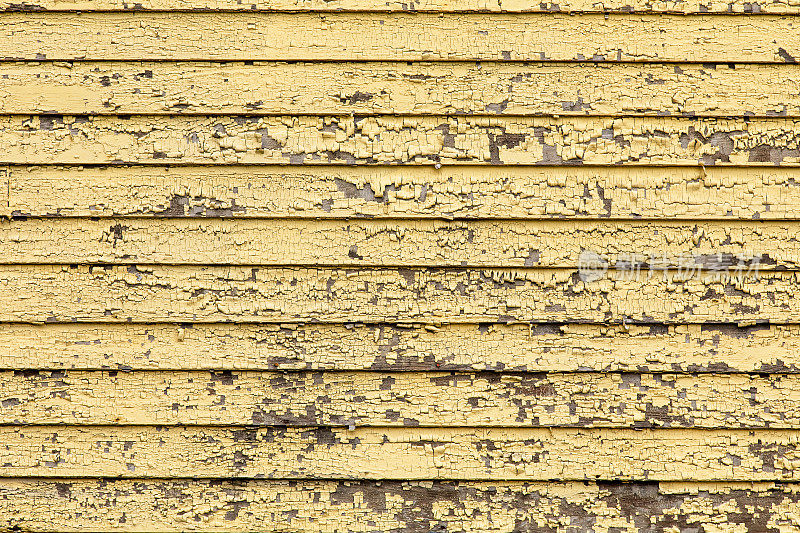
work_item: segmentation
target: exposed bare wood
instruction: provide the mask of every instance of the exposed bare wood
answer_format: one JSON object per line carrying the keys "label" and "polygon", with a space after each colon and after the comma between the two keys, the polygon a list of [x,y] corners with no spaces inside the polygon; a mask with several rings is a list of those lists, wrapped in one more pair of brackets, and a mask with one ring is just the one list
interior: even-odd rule
{"label": "exposed bare wood", "polygon": [[456,370],[562,372],[588,371],[731,372],[800,372],[800,325],[780,326],[691,325],[613,326],[583,324],[501,325],[416,325],[310,324],[306,325],[208,324],[86,324],[0,324],[0,368],[12,369],[225,370],[346,370],[421,371]]}
{"label": "exposed bare wood", "polygon": [[732,220],[774,219],[793,220],[800,218],[800,170],[788,167],[743,168],[739,167],[673,168],[611,167],[441,167],[346,167],[342,166],[270,167],[236,166],[214,167],[10,167],[8,193],[0,189],[0,199],[5,195],[11,207],[0,201],[7,214],[42,216],[140,216],[340,218],[344,217],[403,218],[435,217],[452,218],[625,218],[693,220],[698,218]]}
{"label": "exposed bare wood", "polygon": [[360,269],[157,266],[10,266],[0,266],[0,321],[47,322],[95,321],[194,322],[293,322],[328,321],[405,322],[550,322],[554,321],[622,323],[629,321],[652,323],[756,322],[799,323],[800,309],[796,304],[799,272],[734,270],[705,273],[689,270],[648,273],[616,270],[603,273],[602,269],[587,269],[585,282],[576,270],[498,269]]}
{"label": "exposed bare wood", "polygon": [[284,533],[337,531],[356,532],[369,531],[427,533],[441,529],[465,531],[537,533],[541,531],[612,531],[617,528],[634,533],[671,533],[682,530],[714,531],[722,523],[737,530],[782,533],[793,530],[800,507],[797,485],[780,483],[689,483],[481,482],[235,481],[173,480],[62,480],[5,479],[0,482],[0,528],[13,532],[15,528],[39,533],[97,531],[137,532],[144,528],[158,533],[179,530],[244,533],[265,528]]}
{"label": "exposed bare wood", "polygon": [[725,15],[657,15],[595,14],[576,16],[552,13],[508,14],[303,13],[125,13],[5,13],[0,24],[0,57],[8,59],[61,60],[87,59],[94,60],[493,60],[564,61],[580,60],[662,62],[667,61],[788,63],[800,56],[800,34],[796,30],[796,20],[789,16],[732,17]]}
{"label": "exposed bare wood", "polygon": [[98,426],[0,426],[0,474],[4,477],[53,476],[57,477],[186,478],[272,478],[289,479],[330,478],[382,480],[448,479],[457,480],[554,480],[749,481],[796,480],[800,475],[797,430],[737,430],[659,429],[655,430],[546,428],[366,428],[346,429],[326,428],[237,428]]}
{"label": "exposed bare wood", "polygon": [[262,164],[408,164],[607,165],[630,164],[655,165],[797,165],[800,160],[798,141],[798,121],[790,119],[697,119],[666,117],[613,118],[609,117],[440,117],[378,116],[223,117],[139,116],[128,117],[30,116],[0,116],[0,141],[7,147],[0,160],[12,164],[198,163],[203,164],[237,163]]}
{"label": "exposed bare wood", "polygon": [[0,113],[101,114],[138,113],[142,114],[223,113],[259,115],[322,114],[360,114],[593,115],[788,116],[800,116],[800,88],[797,65],[692,65],[588,63],[333,63],[293,63],[79,62],[69,63],[33,62],[25,63],[0,63]]}
{"label": "exposed bare wood", "polygon": [[613,268],[680,266],[688,268],[714,269],[760,262],[761,270],[800,268],[799,223],[742,221],[690,223],[680,222],[597,222],[552,220],[524,222],[493,221],[448,222],[442,221],[362,221],[171,219],[108,219],[94,220],[62,218],[0,221],[0,245],[7,250],[2,263],[62,263],[300,265],[437,267],[441,266],[579,268],[587,253],[594,253]]}

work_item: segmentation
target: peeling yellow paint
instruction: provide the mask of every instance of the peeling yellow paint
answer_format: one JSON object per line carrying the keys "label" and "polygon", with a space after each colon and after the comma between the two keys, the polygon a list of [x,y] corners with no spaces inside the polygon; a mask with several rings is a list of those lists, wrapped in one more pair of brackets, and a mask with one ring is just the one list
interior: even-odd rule
{"label": "peeling yellow paint", "polygon": [[9,214],[21,216],[72,216],[253,217],[332,218],[357,217],[386,218],[445,218],[486,219],[509,218],[556,218],[585,219],[608,218],[750,220],[754,219],[795,220],[800,218],[800,170],[788,167],[743,168],[739,167],[673,168],[605,167],[423,167],[279,167],[271,166],[165,167],[46,167],[11,167],[9,171]]}
{"label": "peeling yellow paint", "polygon": [[310,428],[270,427],[265,428],[112,426],[0,426],[0,473],[7,477],[94,477],[147,478],[152,477],[306,479],[313,478],[393,480],[447,479],[452,480],[640,480],[663,481],[728,481],[746,479],[754,481],[796,481],[800,475],[800,439],[796,430],[746,430],[658,429],[492,428],[415,428],[411,427],[357,428],[314,427]]}
{"label": "peeling yellow paint", "polygon": [[717,375],[643,374],[517,374],[513,375],[446,373],[303,372],[299,373],[253,372],[142,372],[42,371],[23,374],[0,373],[0,424],[46,424],[56,420],[68,424],[149,425],[207,425],[374,426],[424,427],[467,426],[534,427],[795,428],[800,424],[800,374],[777,375],[768,378],[738,374]]}
{"label": "peeling yellow paint", "polygon": [[586,249],[596,253],[613,268],[631,268],[637,264],[707,269],[746,266],[757,260],[760,270],[800,268],[800,224],[783,222],[624,222],[570,221],[493,222],[395,221],[232,220],[210,219],[112,219],[92,220],[63,218],[0,222],[0,240],[9,244],[6,263],[129,263],[283,265],[389,266],[424,267],[448,266],[577,268]]}
{"label": "peeling yellow paint", "polygon": [[266,268],[235,266],[88,266],[9,265],[0,267],[0,320],[29,322],[66,321],[208,322],[229,321],[254,322],[340,322],[344,321],[391,322],[412,321],[470,323],[491,321],[562,322],[566,321],[623,323],[627,320],[654,323],[754,322],[799,323],[800,309],[796,304],[798,279],[797,271],[770,271],[729,279],[717,272],[692,277],[673,270],[635,277],[624,271],[610,271],[600,279],[584,282],[575,270],[501,269],[407,269]]}
{"label": "peeling yellow paint", "polygon": [[619,115],[766,116],[800,116],[799,86],[794,65],[692,65],[588,63],[409,63],[303,63],[113,62],[69,63],[31,62],[27,63],[0,63],[0,112],[17,113],[103,114],[138,113],[152,114],[229,113],[249,115],[330,114],[355,113],[365,114],[582,115]]}
{"label": "peeling yellow paint", "polygon": [[579,60],[634,61],[753,62],[784,63],[800,56],[800,38],[793,17],[766,15],[735,17],[724,15],[651,15],[605,14],[572,15],[556,13],[513,14],[297,13],[70,13],[5,13],[0,24],[0,56],[11,59],[88,60],[375,60],[379,61],[472,60],[570,61]]}
{"label": "peeling yellow paint", "polygon": [[546,324],[490,325],[449,324],[431,329],[423,325],[305,324],[195,324],[190,327],[176,324],[61,324],[40,325],[24,324],[0,324],[0,368],[115,370],[346,370],[405,371],[456,370],[562,372],[589,371],[670,372],[735,372],[780,373],[800,371],[796,356],[800,348],[800,326],[782,326],[688,325],[614,326],[583,324],[556,325]]}
{"label": "peeling yellow paint", "polygon": [[629,164],[673,165],[723,164],[752,165],[799,164],[798,120],[779,118],[696,119],[669,117],[505,117],[313,116],[255,117],[139,116],[125,117],[43,116],[0,116],[0,139],[7,147],[0,161],[15,164],[54,164],[182,163],[307,164],[413,164],[606,165]]}
{"label": "peeling yellow paint", "polygon": [[218,0],[30,0],[0,7],[0,250],[0,532],[393,532],[800,533],[800,305],[800,252],[799,35],[795,0],[663,1],[534,3],[510,1]]}

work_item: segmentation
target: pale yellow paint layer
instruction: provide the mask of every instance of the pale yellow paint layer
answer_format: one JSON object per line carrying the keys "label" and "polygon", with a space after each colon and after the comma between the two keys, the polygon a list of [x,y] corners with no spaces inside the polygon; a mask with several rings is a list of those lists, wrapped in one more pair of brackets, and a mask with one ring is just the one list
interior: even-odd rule
{"label": "pale yellow paint layer", "polygon": [[237,11],[302,11],[327,12],[356,11],[379,12],[498,12],[502,13],[555,12],[578,12],[601,13],[612,12],[635,13],[665,12],[670,13],[750,13],[797,14],[800,10],[800,5],[794,0],[760,0],[753,2],[741,0],[662,0],[658,1],[648,0],[572,0],[553,2],[534,2],[526,0],[417,0],[410,2],[403,0],[386,0],[382,2],[371,0],[148,0],[137,1],[116,0],[27,0],[20,2],[0,2],[0,8],[16,11],[21,9],[35,11],[132,11],[148,10],[165,11],[188,10]]}
{"label": "pale yellow paint layer", "polygon": [[91,60],[389,60],[555,60],[745,62],[786,63],[800,56],[800,35],[795,18],[767,15],[740,17],[712,15],[571,15],[547,13],[506,15],[500,14],[260,13],[5,13],[0,24],[0,56],[10,59]]}
{"label": "pale yellow paint layer", "polygon": [[686,168],[584,167],[441,167],[275,167],[208,167],[116,167],[94,168],[68,167],[10,167],[8,189],[0,189],[0,198],[7,213],[26,216],[98,216],[307,217],[480,218],[568,218],[721,219],[800,219],[800,170],[787,167],[740,168],[726,167]]}
{"label": "pale yellow paint layer", "polygon": [[731,278],[717,273],[670,272],[631,276],[629,272],[611,271],[586,284],[574,270],[498,269],[361,269],[162,266],[11,266],[0,266],[0,320],[34,322],[92,321],[215,322],[401,321],[470,322],[559,321],[678,323],[687,322],[799,322],[800,308],[796,305],[799,272],[765,271],[752,276],[743,271]]}
{"label": "pale yellow paint layer", "polygon": [[116,114],[121,113],[172,114],[193,113],[229,113],[255,115],[284,114],[369,114],[587,115],[800,116],[800,88],[797,65],[639,65],[604,63],[462,63],[290,63],[82,62],[68,63],[32,62],[28,63],[0,63],[0,113]]}
{"label": "pale yellow paint layer", "polygon": [[734,325],[616,326],[580,324],[560,325],[419,325],[310,324],[306,325],[208,324],[72,324],[0,324],[0,368],[62,369],[169,370],[209,369],[214,370],[432,370],[547,371],[770,372],[800,372],[800,325],[738,327]]}
{"label": "pale yellow paint layer", "polygon": [[597,117],[512,117],[306,116],[264,117],[134,116],[130,117],[32,116],[0,116],[0,141],[6,147],[0,161],[17,164],[199,163],[204,164],[237,163],[264,164],[411,164],[602,165],[634,164],[659,165],[737,164],[742,165],[797,165],[800,161],[797,120],[780,118],[744,119],[701,119],[654,117],[607,118]]}
{"label": "pale yellow paint layer", "polygon": [[796,430],[729,430],[669,429],[479,428],[289,428],[283,427],[255,428],[92,426],[0,426],[0,474],[6,477],[98,477],[145,478],[149,477],[194,478],[362,479],[545,480],[752,481],[797,480],[800,476],[800,437]]}
{"label": "pale yellow paint layer", "polygon": [[493,427],[565,427],[766,428],[794,429],[800,426],[800,374],[760,377],[741,374],[714,375],[642,374],[496,374],[333,372],[276,373],[240,372],[141,372],[31,371],[0,372],[0,424],[138,425],[235,425],[451,427],[468,426]]}
{"label": "pale yellow paint layer", "polygon": [[142,532],[202,531],[247,533],[265,528],[282,533],[342,531],[346,532],[387,531],[426,533],[438,527],[467,532],[510,533],[524,527],[541,527],[556,533],[572,533],[579,525],[582,531],[604,532],[615,529],[635,533],[673,533],[677,523],[707,531],[719,531],[720,520],[734,532],[763,525],[762,531],[796,533],[800,501],[797,485],[780,483],[677,483],[489,482],[217,481],[157,479],[151,480],[62,480],[7,479],[0,482],[0,529],[12,531],[14,527],[38,533],[99,531]]}
{"label": "pale yellow paint layer", "polygon": [[135,263],[321,266],[386,266],[431,267],[442,266],[579,268],[588,253],[594,253],[613,268],[662,267],[668,266],[703,269],[715,269],[758,264],[762,270],[799,268],[800,264],[800,224],[774,221],[687,222],[616,222],[543,220],[526,222],[492,221],[451,222],[422,220],[360,221],[273,219],[259,220],[126,218],[94,220],[63,218],[0,221],[0,246],[8,250],[2,263]]}

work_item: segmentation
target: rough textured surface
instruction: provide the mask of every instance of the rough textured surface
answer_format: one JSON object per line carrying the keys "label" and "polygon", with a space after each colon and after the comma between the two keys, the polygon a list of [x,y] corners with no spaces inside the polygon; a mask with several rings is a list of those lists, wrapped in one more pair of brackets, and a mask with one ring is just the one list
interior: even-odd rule
{"label": "rough textured surface", "polygon": [[800,216],[800,169],[785,167],[688,167],[666,168],[619,167],[443,167],[439,169],[428,167],[223,166],[215,167],[6,167],[6,187],[0,187],[0,209],[14,216],[82,216],[239,217],[343,218],[348,217],[392,218],[559,218],[582,219],[613,218],[656,219],[754,219],[797,220]]}
{"label": "rough textured surface", "polygon": [[561,372],[589,371],[690,372],[751,372],[763,374],[800,371],[796,356],[800,349],[800,326],[738,326],[727,324],[689,325],[614,326],[583,324],[525,324],[509,325],[351,324],[97,324],[0,324],[0,368],[115,370],[342,370],[425,371],[454,370]]}
{"label": "rough textured surface", "polygon": [[752,17],[659,15],[596,14],[575,16],[551,13],[505,15],[501,14],[259,13],[130,13],[5,13],[0,26],[0,56],[8,59],[69,60],[313,60],[418,60],[637,61],[752,62],[779,63],[795,62],[800,55],[800,37],[794,17],[762,15]]}
{"label": "rough textured surface", "polygon": [[360,221],[181,219],[111,219],[93,220],[64,218],[0,221],[0,240],[11,247],[4,260],[8,263],[64,263],[191,264],[432,267],[445,266],[577,268],[588,251],[595,253],[613,268],[659,268],[666,266],[705,269],[716,269],[740,265],[747,269],[758,261],[760,270],[800,268],[800,224],[783,222],[636,222],[540,221],[520,222],[498,221]]}
{"label": "rough textured surface", "polygon": [[697,275],[691,270],[682,273],[674,270],[636,276],[627,271],[610,271],[595,281],[583,282],[576,270],[502,269],[397,269],[267,268],[232,266],[88,266],[13,265],[0,267],[0,320],[46,322],[78,321],[197,322],[326,322],[359,321],[376,322],[417,321],[440,322],[536,322],[561,321],[621,323],[628,321],[650,323],[721,322],[799,322],[798,271],[767,271],[729,279],[723,271]]}
{"label": "rough textured surface", "polygon": [[92,477],[147,478],[153,477],[230,478],[417,480],[422,479],[481,480],[644,480],[659,481],[798,480],[800,476],[800,437],[796,430],[728,430],[675,429],[470,428],[357,427],[353,429],[330,427],[297,428],[280,426],[256,428],[137,426],[0,426],[0,474],[9,477]]}
{"label": "rough textured surface", "polygon": [[800,247],[799,36],[797,0],[629,0],[540,3],[517,0],[141,0],[11,0],[0,4],[0,358],[0,532],[68,532],[499,533],[800,533]]}
{"label": "rough textured surface", "polygon": [[38,532],[120,531],[125,532],[186,530],[243,533],[263,528],[266,521],[277,532],[391,532],[470,531],[531,533],[589,531],[625,531],[647,533],[673,533],[677,531],[754,531],[766,533],[796,532],[800,498],[795,485],[782,483],[715,483],[667,482],[601,483],[467,482],[248,481],[128,480],[103,481],[68,479],[56,480],[4,480],[0,485],[0,527],[7,531],[24,530]]}
{"label": "rough textured surface", "polygon": [[547,13],[572,12],[607,13],[611,12],[632,13],[640,12],[695,13],[753,13],[796,14],[800,12],[800,5],[794,0],[761,0],[754,2],[739,0],[618,0],[611,1],[581,0],[550,2],[533,2],[525,0],[417,0],[410,2],[403,0],[386,0],[379,2],[371,0],[146,0],[131,2],[124,0],[26,0],[21,2],[7,1],[0,3],[0,8],[10,11],[135,11],[150,10],[161,11],[196,10],[223,11],[268,11],[323,12],[356,11],[379,12],[449,12],[459,13],[474,12],[540,12]]}
{"label": "rough textured surface", "polygon": [[797,120],[781,118],[747,119],[699,119],[664,117],[625,118],[597,117],[530,117],[290,116],[280,117],[76,116],[44,115],[32,116],[0,116],[0,141],[7,147],[0,161],[13,164],[226,163],[265,164],[418,164],[599,165],[637,164],[654,165],[797,165],[800,161]]}
{"label": "rough textured surface", "polygon": [[58,419],[63,424],[178,425],[217,425],[360,426],[439,427],[443,426],[536,427],[796,428],[800,423],[800,374],[763,377],[738,374],[716,375],[642,374],[502,374],[330,372],[275,373],[245,372],[145,372],[17,371],[0,373],[0,424],[46,424]]}
{"label": "rough textured surface", "polygon": [[355,114],[608,115],[760,116],[800,116],[799,86],[796,65],[695,65],[572,63],[276,63],[112,62],[67,62],[0,63],[0,111],[8,113],[112,114],[127,113],[173,114],[193,113],[276,114]]}

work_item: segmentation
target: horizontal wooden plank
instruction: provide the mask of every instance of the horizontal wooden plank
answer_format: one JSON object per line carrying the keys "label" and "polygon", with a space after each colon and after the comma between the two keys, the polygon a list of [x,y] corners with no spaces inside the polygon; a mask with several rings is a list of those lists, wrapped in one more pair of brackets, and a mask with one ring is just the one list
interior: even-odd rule
{"label": "horizontal wooden plank", "polygon": [[265,529],[281,532],[364,531],[427,533],[432,531],[457,529],[466,532],[505,532],[566,531],[579,527],[581,531],[600,533],[617,529],[634,533],[671,533],[677,530],[713,531],[722,523],[735,530],[780,533],[790,531],[800,507],[797,485],[780,483],[686,483],[480,482],[234,481],[176,480],[62,480],[5,479],[0,482],[0,529],[38,532],[108,531],[135,532],[147,527],[149,531],[164,532],[187,529],[214,532],[246,532]]}
{"label": "horizontal wooden plank", "polygon": [[10,167],[0,176],[9,182],[0,191],[0,207],[6,214],[42,216],[298,217],[363,217],[523,218],[664,218],[688,220],[707,219],[800,219],[800,170],[789,167],[743,168],[739,167],[673,168],[607,167],[441,167],[307,167],[153,167]]}
{"label": "horizontal wooden plank", "polygon": [[450,0],[418,0],[412,3],[401,0],[386,0],[382,2],[367,0],[251,0],[247,2],[236,0],[144,0],[133,3],[126,0],[25,0],[18,2],[10,1],[0,2],[0,9],[8,11],[201,11],[249,11],[342,12],[354,11],[377,12],[471,12],[528,13],[532,12],[603,13],[613,12],[634,13],[737,13],[798,14],[800,7],[795,1],[763,0],[748,2],[741,0],[724,1],[678,0],[666,0],[655,2],[651,0],[619,0],[598,2],[594,0],[571,0],[547,3],[537,3],[521,0],[464,0],[457,2]]}
{"label": "horizontal wooden plank", "polygon": [[656,267],[666,266],[709,269],[758,263],[761,270],[800,268],[800,224],[774,221],[674,222],[597,222],[554,220],[520,222],[498,221],[378,221],[300,220],[156,219],[139,218],[94,220],[61,218],[55,219],[0,220],[0,246],[7,250],[2,263],[109,263],[275,265],[306,266],[390,266],[423,267],[449,266],[578,268],[588,253],[595,253],[613,268]]}
{"label": "horizontal wooden plank", "polygon": [[800,428],[800,374],[757,376],[741,374],[716,375],[654,374],[508,374],[332,372],[153,372],[19,371],[0,373],[0,423],[5,424],[255,426],[277,425],[300,426],[528,427],[689,428]]}
{"label": "horizontal wooden plank", "polygon": [[309,324],[305,325],[197,324],[190,327],[176,324],[0,324],[0,369],[234,370],[417,370],[546,371],[731,372],[800,372],[800,325],[739,327],[729,325],[617,326],[580,324],[558,325],[415,325]]}
{"label": "horizontal wooden plank", "polygon": [[86,266],[0,265],[0,321],[43,322],[80,321],[195,322],[352,322],[423,321],[446,322],[533,321],[682,323],[769,321],[773,323],[800,322],[800,309],[795,304],[800,273],[783,271],[739,272],[730,277],[723,272],[701,273],[673,271],[651,275],[625,271],[585,271],[586,283],[576,270],[459,269],[455,270],[284,268],[221,266],[195,267]]}
{"label": "horizontal wooden plank", "polygon": [[794,480],[800,477],[797,430],[756,430],[644,429],[504,428],[289,428],[283,427],[253,428],[118,426],[0,426],[0,474],[4,477],[50,477],[193,478],[365,479],[542,480],[755,481]]}
{"label": "horizontal wooden plank", "polygon": [[616,15],[590,14],[578,16],[549,13],[517,14],[291,13],[130,13],[5,13],[0,26],[0,56],[7,59],[66,60],[324,60],[423,60],[636,61],[749,62],[788,63],[800,56],[800,39],[794,18],[783,16],[732,17],[725,15]]}
{"label": "horizontal wooden plank", "polygon": [[29,63],[0,63],[0,78],[4,79],[0,99],[0,113],[117,114],[148,114],[217,113],[258,115],[323,114],[368,114],[579,115],[800,116],[798,69],[796,65],[684,65],[591,63],[393,63],[287,63],[83,62],[67,63],[33,62]]}
{"label": "horizontal wooden plank", "polygon": [[744,165],[797,165],[800,160],[797,133],[799,121],[781,118],[743,119],[698,119],[667,117],[500,117],[374,116],[370,117],[314,116],[288,117],[108,116],[11,116],[0,116],[0,140],[6,148],[0,161],[19,165],[52,164],[172,163],[327,164],[411,164],[606,165],[629,164],[686,165],[729,163]]}

